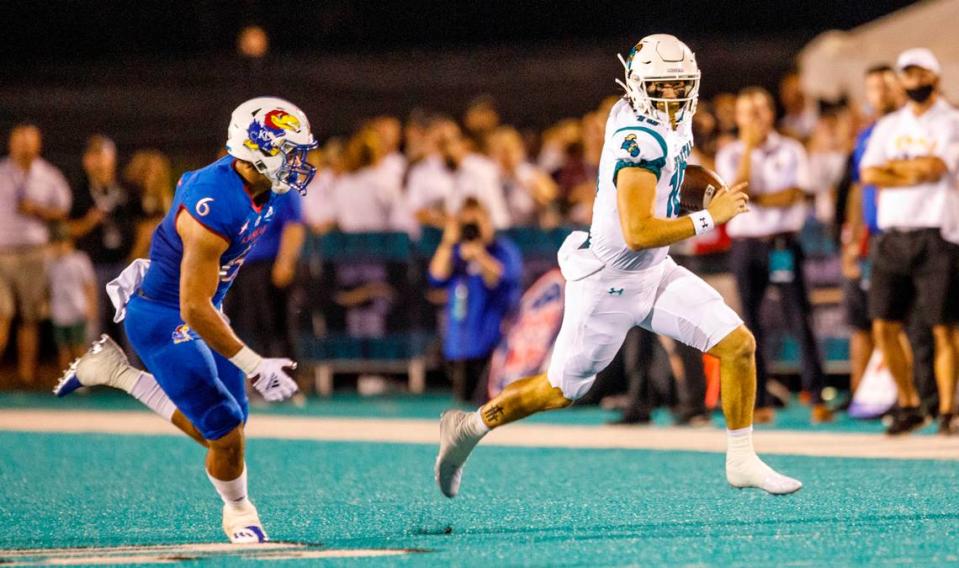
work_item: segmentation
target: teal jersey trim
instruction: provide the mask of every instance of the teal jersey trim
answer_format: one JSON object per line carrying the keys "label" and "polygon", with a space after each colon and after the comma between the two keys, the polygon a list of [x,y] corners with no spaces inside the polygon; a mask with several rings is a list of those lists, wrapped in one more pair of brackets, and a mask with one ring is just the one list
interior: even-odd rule
{"label": "teal jersey trim", "polygon": [[661,176],[661,171],[665,164],[665,158],[660,158],[651,161],[631,162],[623,160],[618,161],[615,167],[613,178],[613,184],[616,185],[619,171],[624,168],[635,167],[646,169],[655,175],[658,183]]}
{"label": "teal jersey trim", "polygon": [[647,127],[641,126],[637,126],[635,127],[624,127],[619,129],[614,132],[614,135],[624,131],[641,131],[649,133],[659,144],[663,152],[663,160],[668,156],[668,147],[663,137],[656,131]]}

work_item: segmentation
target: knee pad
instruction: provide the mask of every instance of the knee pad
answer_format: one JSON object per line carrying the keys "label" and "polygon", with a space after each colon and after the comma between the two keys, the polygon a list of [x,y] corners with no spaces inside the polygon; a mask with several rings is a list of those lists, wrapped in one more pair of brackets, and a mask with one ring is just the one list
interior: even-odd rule
{"label": "knee pad", "polygon": [[237,427],[245,422],[245,418],[244,414],[240,408],[235,402],[229,401],[223,401],[210,408],[204,413],[196,426],[206,440],[215,440],[220,438],[227,434]]}

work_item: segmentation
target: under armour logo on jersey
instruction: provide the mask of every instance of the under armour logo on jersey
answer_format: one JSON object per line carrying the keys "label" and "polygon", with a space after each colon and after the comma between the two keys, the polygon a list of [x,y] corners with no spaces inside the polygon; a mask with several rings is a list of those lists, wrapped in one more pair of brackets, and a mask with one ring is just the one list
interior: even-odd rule
{"label": "under armour logo on jersey", "polygon": [[611,287],[610,289],[609,287],[608,294],[611,295],[622,296],[624,291],[624,288],[615,288]]}

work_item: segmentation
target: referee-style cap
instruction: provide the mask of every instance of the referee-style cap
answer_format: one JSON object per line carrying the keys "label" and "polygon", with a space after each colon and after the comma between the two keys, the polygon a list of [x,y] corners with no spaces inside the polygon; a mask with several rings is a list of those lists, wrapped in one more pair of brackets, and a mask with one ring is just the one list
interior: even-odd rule
{"label": "referee-style cap", "polygon": [[897,70],[901,72],[911,66],[916,66],[939,75],[941,71],[940,63],[935,56],[929,49],[923,48],[913,48],[905,51],[900,54],[897,60]]}

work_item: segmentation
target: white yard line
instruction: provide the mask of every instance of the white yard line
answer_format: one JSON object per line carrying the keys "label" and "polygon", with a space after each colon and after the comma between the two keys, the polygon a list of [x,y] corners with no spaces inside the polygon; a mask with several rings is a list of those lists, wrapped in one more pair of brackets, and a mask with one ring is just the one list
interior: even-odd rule
{"label": "white yard line", "polygon": [[[527,447],[678,450],[722,453],[725,449],[725,436],[723,430],[662,427],[633,427],[515,424],[493,432],[483,441],[484,445]],[[880,434],[786,431],[759,431],[755,435],[755,446],[760,453],[828,457],[959,460],[959,437],[913,436],[890,438]],[[437,420],[307,417],[271,415],[253,415],[246,431],[250,437],[271,439],[418,444],[436,444],[438,439]],[[0,413],[0,431],[68,433],[94,433],[127,435],[178,435],[177,431],[169,424],[146,412],[80,411],[5,409]]]}

